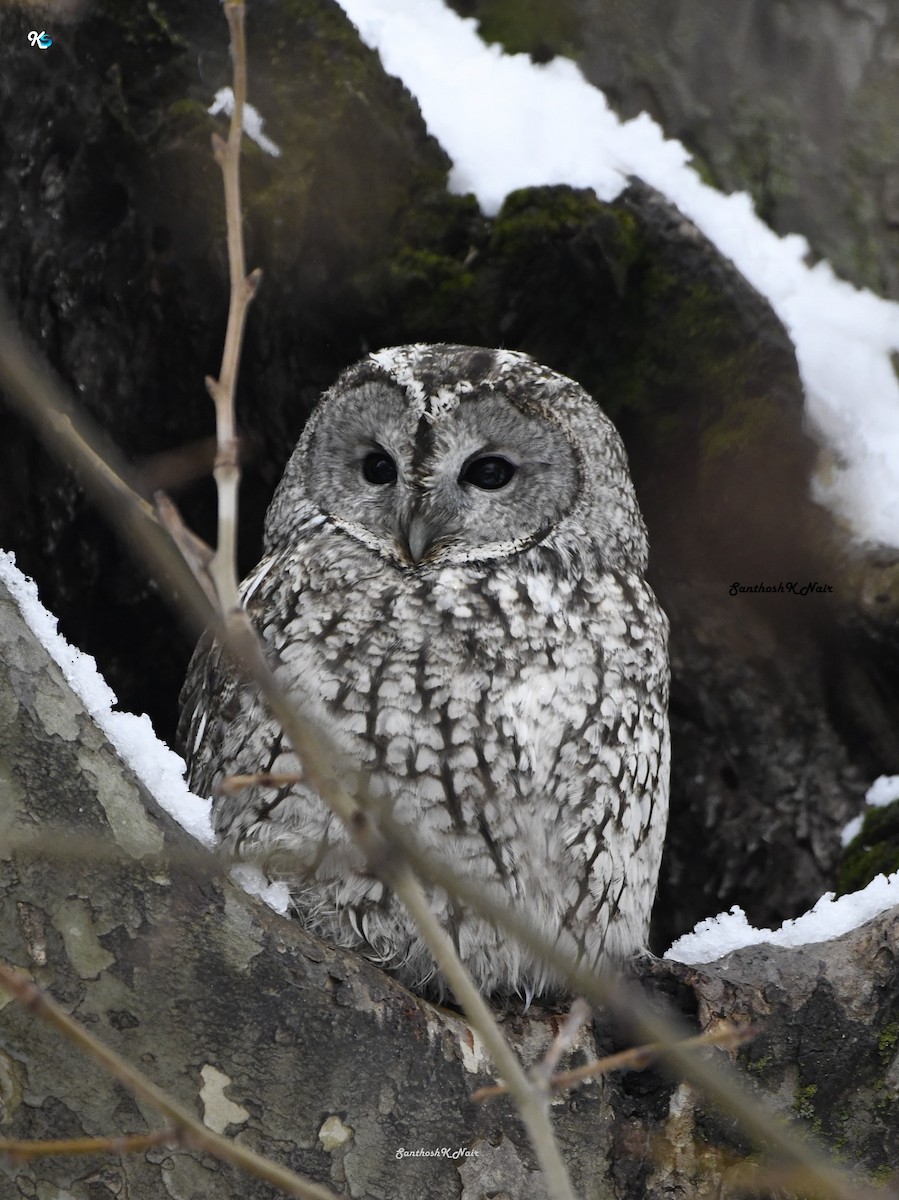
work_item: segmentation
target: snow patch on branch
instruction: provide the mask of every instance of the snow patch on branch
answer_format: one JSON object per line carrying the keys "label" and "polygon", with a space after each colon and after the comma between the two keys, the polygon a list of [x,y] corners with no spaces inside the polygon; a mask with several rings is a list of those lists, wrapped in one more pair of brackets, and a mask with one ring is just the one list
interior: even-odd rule
{"label": "snow patch on branch", "polygon": [[765,944],[784,947],[794,947],[831,940],[850,931],[899,904],[899,871],[889,876],[878,876],[860,891],[837,898],[833,892],[825,893],[808,912],[797,918],[785,921],[778,930],[756,929],[750,925],[742,908],[735,906],[728,912],[701,921],[692,932],[676,940],[664,957],[688,964],[709,963],[729,953],[749,946]]}
{"label": "snow patch on branch", "polygon": [[98,671],[95,660],[70,645],[58,631],[58,622],[41,603],[35,583],[19,571],[13,553],[0,551],[0,578],[16,602],[25,622],[59,668],[88,713],[108,738],[122,759],[136,774],[163,808],[197,840],[210,848],[215,842],[211,822],[211,801],[199,798],[190,792],[184,779],[184,760],[157,738],[149,717],[113,710],[117,697]]}
{"label": "snow patch on branch", "polygon": [[[246,101],[243,112],[243,132],[266,153],[274,157],[280,157],[281,153],[280,147],[262,132],[263,119],[256,108]],[[207,110],[210,115],[216,115],[223,114],[230,117],[233,112],[234,104],[233,90],[229,87],[225,87],[217,90],[212,104]]]}

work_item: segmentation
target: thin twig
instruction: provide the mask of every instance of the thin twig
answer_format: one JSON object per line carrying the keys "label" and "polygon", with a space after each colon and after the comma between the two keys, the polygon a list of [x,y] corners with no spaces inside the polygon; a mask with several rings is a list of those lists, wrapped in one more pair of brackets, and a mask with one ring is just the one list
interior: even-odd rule
{"label": "thin twig", "polygon": [[180,1139],[208,1152],[215,1157],[245,1170],[300,1200],[339,1200],[332,1191],[308,1180],[243,1146],[214,1132],[172,1099],[138,1070],[69,1016],[24,973],[0,963],[0,987],[11,994],[23,1007],[54,1027],[132,1093],[168,1118]]}
{"label": "thin twig", "polygon": [[550,1122],[546,1100],[534,1086],[506,1041],[495,1018],[456,953],[451,940],[435,918],[420,885],[395,844],[384,836],[372,814],[342,787],[332,766],[337,757],[320,729],[314,729],[299,716],[293,703],[287,698],[265,661],[260,643],[244,610],[229,613],[223,627],[223,639],[233,658],[257,684],[302,765],[304,779],[344,823],[372,871],[388,885],[407,908],[452,992],[510,1087],[546,1175],[547,1188],[553,1200],[573,1200],[573,1194]]}
{"label": "thin twig", "polygon": [[568,983],[573,993],[582,995],[596,1007],[605,1009],[644,1042],[659,1043],[658,1056],[670,1069],[688,1079],[739,1121],[742,1127],[760,1146],[819,1179],[821,1187],[842,1200],[857,1200],[861,1194],[852,1180],[831,1162],[804,1136],[781,1120],[751,1095],[732,1072],[707,1057],[699,1057],[683,1044],[690,1038],[680,1022],[654,1012],[640,995],[617,975],[592,970],[575,961],[555,940],[536,928],[527,916],[496,899],[491,890],[420,846],[414,834],[396,820],[383,804],[378,810],[384,833],[405,856],[420,877],[436,885],[529,950]]}
{"label": "thin twig", "polygon": [[228,142],[214,139],[214,152],[223,172],[230,276],[230,307],[219,380],[205,380],[216,409],[217,451],[214,472],[218,493],[219,524],[216,551],[209,568],[229,636],[242,647],[241,664],[250,665],[301,763],[304,780],[314,787],[344,822],[369,863],[406,906],[451,988],[513,1092],[542,1166],[550,1195],[556,1200],[574,1200],[574,1194],[551,1127],[545,1096],[530,1082],[446,934],[433,915],[420,885],[406,864],[400,862],[364,809],[340,785],[333,770],[334,754],[322,755],[320,740],[282,699],[283,695],[263,657],[257,635],[240,603],[236,567],[237,498],[240,476],[234,415],[234,396],[247,310],[262,277],[258,270],[246,278],[240,190],[240,150],[247,83],[244,5],[240,0],[225,0],[233,57],[233,107]]}
{"label": "thin twig", "polygon": [[[721,1173],[723,1194],[729,1195],[742,1194],[754,1197],[768,1195],[782,1197],[801,1197],[805,1200],[842,1200],[843,1193],[836,1190],[807,1168],[799,1167],[771,1167],[740,1164],[736,1166],[726,1167]],[[858,1200],[882,1200],[896,1193],[884,1191],[882,1185],[874,1187],[859,1183],[854,1194]],[[889,1182],[895,1178],[895,1172],[891,1172]]]}
{"label": "thin twig", "polygon": [[[556,1075],[551,1083],[554,1092],[563,1091],[586,1079],[609,1073],[614,1070],[644,1070],[664,1054],[665,1044],[658,1042],[628,1049]],[[722,1024],[718,1029],[707,1031],[695,1037],[685,1039],[681,1044],[685,1049],[698,1050],[708,1048],[735,1049],[745,1044],[757,1036],[758,1030],[753,1026],[738,1027],[731,1024]]]}
{"label": "thin twig", "polygon": [[55,1157],[67,1155],[125,1154],[142,1152],[157,1146],[176,1146],[182,1144],[182,1137],[177,1129],[167,1128],[146,1134],[52,1140],[13,1140],[0,1138],[0,1154],[5,1155],[13,1162],[20,1163],[47,1157]]}
{"label": "thin twig", "polygon": [[227,795],[235,794],[249,787],[254,786],[269,788],[282,788],[304,782],[304,776],[300,773],[292,773],[276,774],[269,772],[261,772],[250,774],[238,774],[225,776],[218,785],[216,790],[218,794]]}
{"label": "thin twig", "polygon": [[547,1092],[551,1090],[551,1082],[556,1073],[556,1069],[563,1056],[571,1050],[583,1026],[590,1020],[591,1010],[586,1001],[579,997],[574,1002],[565,1021],[556,1034],[550,1047],[543,1059],[531,1069],[530,1074],[543,1090]]}
{"label": "thin twig", "polygon": [[209,568],[214,556],[211,547],[190,529],[186,525],[175,503],[160,489],[154,493],[154,510],[157,519],[170,535],[212,605],[218,608],[218,596]]}
{"label": "thin twig", "polygon": [[495,1017],[460,960],[447,933],[438,922],[420,884],[406,864],[389,881],[391,887],[407,909],[469,1022],[477,1032],[505,1082],[506,1089],[515,1102],[539,1161],[548,1193],[552,1200],[573,1200],[574,1193],[550,1120],[546,1091],[531,1080],[503,1035]]}
{"label": "thin twig", "polygon": [[247,311],[261,281],[261,271],[256,269],[247,277],[243,240],[240,177],[240,155],[243,130],[243,115],[247,92],[247,64],[245,30],[245,6],[242,0],[225,0],[225,11],[230,32],[233,72],[233,106],[227,143],[214,134],[213,153],[222,170],[224,187],[230,284],[230,301],[223,355],[218,379],[206,378],[206,386],[215,404],[217,445],[214,474],[218,495],[218,529],[216,551],[209,568],[223,613],[227,613],[240,605],[236,568],[237,508],[240,474],[235,415],[235,391]]}
{"label": "thin twig", "polygon": [[[657,1042],[631,1048],[593,1061],[568,1071],[552,1074],[548,1081],[548,1090],[554,1094],[564,1091],[582,1081],[619,1070],[643,1070],[664,1054],[665,1044]],[[697,1049],[712,1047],[728,1049],[736,1048],[755,1037],[758,1030],[751,1026],[739,1027],[728,1024],[691,1038],[683,1039],[680,1045],[686,1048]],[[471,1096],[472,1101],[480,1102],[505,1094],[508,1090],[504,1084],[477,1089]]]}

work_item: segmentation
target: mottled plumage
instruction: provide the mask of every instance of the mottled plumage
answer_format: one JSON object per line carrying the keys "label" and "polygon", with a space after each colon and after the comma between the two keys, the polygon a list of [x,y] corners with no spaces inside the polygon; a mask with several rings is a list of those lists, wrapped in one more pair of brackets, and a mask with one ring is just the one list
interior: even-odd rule
{"label": "mottled plumage", "polygon": [[[358,789],[360,765],[422,841],[464,871],[496,884],[545,931],[575,945],[590,962],[616,961],[644,945],[658,872],[668,805],[667,622],[646,580],[646,537],[619,436],[580,386],[515,352],[446,345],[385,349],[346,371],[322,399],[302,435],[267,514],[265,557],[242,585],[245,600],[281,682],[344,757],[340,767],[348,789]],[[433,962],[398,902],[366,870],[339,822],[302,784],[276,789],[257,787],[215,799],[214,821],[222,846],[240,855],[264,856],[274,876],[283,848],[295,855],[291,878],[293,904],[303,923],[329,941],[371,957],[416,990],[442,993]],[[192,787],[207,795],[226,774],[298,770],[254,689],[238,683],[216,648],[204,642],[193,657],[182,698],[182,731]],[[537,995],[560,991],[559,981],[506,938],[436,893],[435,908],[483,991]]]}

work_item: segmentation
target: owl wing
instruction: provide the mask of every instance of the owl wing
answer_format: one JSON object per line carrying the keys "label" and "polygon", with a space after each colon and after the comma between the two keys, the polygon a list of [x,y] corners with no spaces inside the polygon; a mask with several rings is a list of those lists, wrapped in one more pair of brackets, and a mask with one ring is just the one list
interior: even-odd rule
{"label": "owl wing", "polygon": [[212,793],[216,766],[219,760],[224,723],[223,716],[237,690],[237,675],[221,646],[207,630],[195,648],[179,698],[180,715],[177,730],[178,745],[188,764],[187,777],[189,785],[196,794],[206,796]]}
{"label": "owl wing", "polygon": [[[206,630],[194,650],[179,697],[179,718],[176,736],[178,745],[188,764],[187,779],[193,791],[201,795],[210,795],[223,766],[227,769],[229,756],[225,751],[224,740],[226,731],[240,711],[241,695],[246,685],[223,645]],[[273,564],[273,556],[267,556],[241,584],[241,595],[251,619],[255,622],[254,601],[260,581],[264,579]]]}

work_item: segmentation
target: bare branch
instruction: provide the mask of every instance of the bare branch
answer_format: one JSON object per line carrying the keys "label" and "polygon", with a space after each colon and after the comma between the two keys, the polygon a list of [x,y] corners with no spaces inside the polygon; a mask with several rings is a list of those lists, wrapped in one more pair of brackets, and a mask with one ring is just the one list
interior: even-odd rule
{"label": "bare branch", "polygon": [[402,850],[421,877],[438,886],[523,945],[569,982],[573,993],[582,995],[598,1008],[605,1008],[623,1025],[645,1041],[658,1043],[658,1057],[673,1071],[691,1081],[738,1120],[745,1132],[761,1147],[819,1179],[823,1191],[846,1200],[858,1200],[860,1192],[846,1174],[827,1160],[817,1147],[758,1102],[723,1065],[695,1055],[684,1043],[690,1040],[680,1023],[652,1011],[646,1001],[619,977],[595,971],[574,962],[568,952],[536,928],[525,915],[496,899],[489,890],[421,847],[412,833],[383,806],[379,813],[385,833]]}
{"label": "bare branch", "polygon": [[5,301],[0,297],[0,382],[11,405],[34,427],[47,447],[65,464],[77,473],[80,483],[107,515],[115,514],[113,524],[119,529],[124,545],[148,574],[164,585],[176,610],[190,619],[197,633],[215,621],[215,612],[182,558],[174,549],[169,536],[158,522],[152,509],[132,485],[130,469],[102,431],[84,412],[78,410],[56,375],[27,346]]}
{"label": "bare branch", "polygon": [[119,1155],[142,1152],[157,1146],[177,1146],[183,1142],[178,1131],[171,1127],[148,1134],[72,1139],[19,1141],[0,1138],[0,1154],[5,1154],[12,1162],[26,1162],[46,1157],[69,1155],[115,1154]]}
{"label": "bare branch", "polygon": [[209,568],[214,556],[211,547],[186,526],[175,503],[163,491],[156,491],[153,496],[155,513],[160,523],[167,531],[212,605],[217,607],[218,599],[215,586],[209,572]]}
{"label": "bare branch", "polygon": [[[679,1046],[685,1035],[676,1025],[650,1012],[645,1002],[619,981],[573,964],[569,955],[537,930],[525,917],[496,900],[487,890],[420,847],[410,831],[399,825],[386,810],[379,815],[386,833],[422,877],[444,889],[537,954],[592,1003],[610,1009],[625,1026],[634,1029],[642,1040],[665,1043],[659,1054],[667,1064],[705,1090],[726,1111],[734,1115],[757,1142],[827,1179],[848,1200],[856,1194],[849,1181],[794,1132],[788,1129],[715,1064],[701,1059]],[[222,626],[223,640],[234,657],[260,686],[275,715],[281,722],[312,784],[351,829],[367,826],[369,819],[356,802],[341,790],[320,751],[317,737],[307,730],[269,672],[255,638],[237,614],[236,629],[232,620]],[[0,347],[9,346],[33,368],[30,379],[34,391],[25,390],[22,409],[42,432],[44,428],[43,414],[47,401],[40,383],[44,373],[37,370],[21,342],[0,319]],[[136,546],[154,557],[157,548],[144,524],[134,526],[126,519],[125,508],[111,499],[103,506],[111,522],[136,540]],[[181,598],[195,625],[208,610],[206,599],[196,585]],[[51,444],[64,455],[75,432],[70,424]],[[9,357],[0,354],[0,378],[6,380]],[[163,553],[183,564],[170,540]],[[310,764],[316,764],[315,779],[309,771]],[[89,460],[84,469],[92,472]],[[386,849],[380,857],[389,859]]]}
{"label": "bare branch", "polygon": [[[547,1079],[548,1090],[555,1095],[587,1079],[598,1077],[619,1070],[643,1070],[661,1057],[666,1047],[664,1043],[652,1043],[635,1047],[607,1056],[566,1072],[550,1075]],[[683,1048],[702,1049],[710,1047],[729,1049],[736,1048],[752,1039],[758,1032],[755,1027],[748,1026],[741,1028],[724,1023],[718,1030],[709,1031],[695,1037],[684,1039],[680,1044]],[[473,1101],[480,1102],[508,1093],[507,1087],[503,1084],[477,1089],[471,1096]],[[563,1039],[564,1027],[551,1050]],[[574,1007],[565,1025],[570,1024],[575,1014]],[[550,1058],[549,1053],[540,1068],[544,1069]],[[579,1024],[574,1031],[575,1037]]]}
{"label": "bare branch", "polygon": [[216,550],[210,568],[222,611],[227,612],[240,605],[236,568],[237,508],[240,474],[235,416],[235,391],[247,311],[261,281],[261,270],[255,270],[247,278],[243,240],[240,177],[240,154],[247,89],[247,73],[245,27],[245,6],[242,0],[225,0],[225,11],[230,31],[233,66],[233,106],[227,143],[214,136],[213,153],[222,170],[224,187],[230,282],[230,303],[222,361],[218,379],[207,378],[206,383],[216,409],[217,451],[213,472],[218,492],[218,529]]}
{"label": "bare branch", "polygon": [[562,1027],[557,1033],[543,1060],[532,1069],[531,1075],[544,1091],[551,1091],[551,1082],[562,1057],[571,1050],[582,1027],[590,1020],[591,1012],[589,1005],[581,998],[576,998]]}
{"label": "bare branch", "polygon": [[290,786],[303,782],[304,776],[299,773],[275,774],[268,772],[252,773],[226,776],[219,784],[217,790],[219,794],[235,794],[251,786],[257,786],[271,788],[278,788]]}
{"label": "bare branch", "polygon": [[448,935],[436,919],[420,884],[408,866],[404,866],[388,881],[411,915],[440,969],[471,1024],[476,1029],[495,1064],[505,1080],[505,1088],[515,1101],[541,1166],[549,1195],[555,1200],[573,1200],[574,1194],[551,1124],[546,1090],[530,1080],[518,1058],[506,1041],[493,1014],[460,960]]}
{"label": "bare branch", "polygon": [[[440,967],[514,1092],[555,1198],[572,1195],[548,1120],[546,1095],[528,1079],[454,953],[450,941],[431,913],[414,872],[468,904],[471,909],[521,940],[596,1005],[604,1005],[647,1040],[658,1042],[659,1057],[703,1088],[738,1119],[752,1136],[817,1181],[818,1189],[848,1199],[858,1194],[849,1180],[751,1098],[716,1065],[698,1058],[676,1040],[678,1034],[618,982],[574,963],[567,952],[532,928],[528,920],[501,904],[491,892],[420,848],[411,831],[398,826],[384,806],[365,807],[341,787],[331,766],[332,755],[321,734],[302,720],[276,683],[245,613],[239,607],[234,556],[238,473],[233,408],[233,396],[246,311],[258,283],[258,274],[245,278],[240,218],[239,148],[246,79],[242,2],[226,0],[225,7],[232,33],[235,66],[234,111],[228,142],[215,144],[225,183],[232,296],[220,378],[209,385],[219,416],[216,476],[220,494],[220,525],[216,552],[210,568],[225,618],[216,632],[234,659],[259,686],[303,766],[304,777],[346,825],[371,866],[407,905]],[[62,457],[73,460],[129,543],[141,547],[167,578],[191,579],[179,589],[196,624],[210,623],[210,606],[169,538],[132,491],[108,454],[104,463],[97,438],[74,426],[73,410],[60,389],[34,362],[6,320],[0,322],[0,376],[14,401]],[[148,1089],[179,1128],[200,1125],[136,1072],[45,999],[43,1012],[57,1012],[71,1038],[86,1049],[139,1095],[150,1101]],[[200,1126],[207,1149],[211,1139],[227,1148],[228,1162],[251,1154]],[[330,1192],[299,1181],[291,1195],[331,1196]],[[29,983],[35,1008],[41,994]]]}

